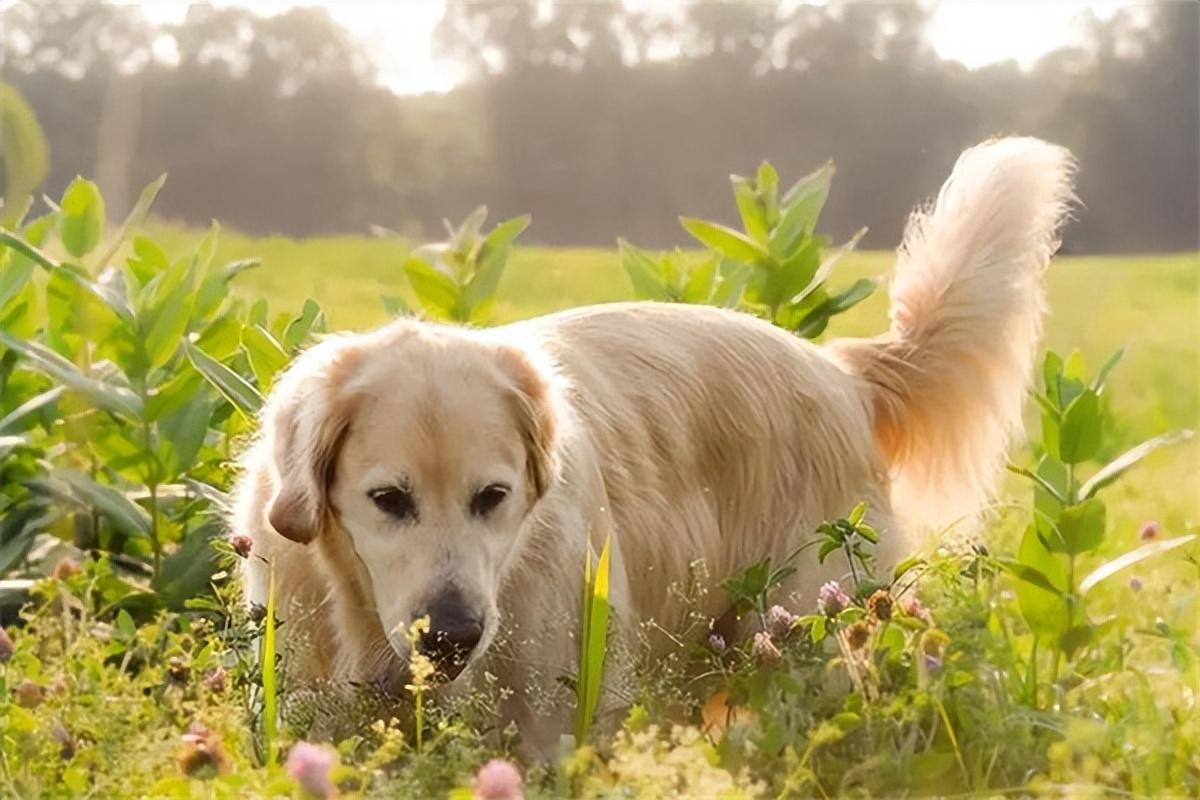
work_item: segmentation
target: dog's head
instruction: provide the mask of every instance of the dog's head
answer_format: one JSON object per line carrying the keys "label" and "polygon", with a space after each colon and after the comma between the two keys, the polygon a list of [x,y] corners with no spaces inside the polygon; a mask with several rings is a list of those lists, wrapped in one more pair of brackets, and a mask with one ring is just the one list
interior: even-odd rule
{"label": "dog's head", "polygon": [[301,544],[334,535],[353,552],[337,560],[356,573],[357,582],[401,663],[408,661],[409,645],[405,633],[416,620],[428,616],[430,629],[416,640],[418,648],[432,658],[443,679],[452,680],[492,642],[499,624],[498,593],[508,564],[519,547],[524,522],[553,479],[555,423],[548,372],[533,365],[525,353],[470,331],[404,321],[375,333],[323,342],[300,358],[273,394],[268,414],[279,487],[267,514],[274,530]]}

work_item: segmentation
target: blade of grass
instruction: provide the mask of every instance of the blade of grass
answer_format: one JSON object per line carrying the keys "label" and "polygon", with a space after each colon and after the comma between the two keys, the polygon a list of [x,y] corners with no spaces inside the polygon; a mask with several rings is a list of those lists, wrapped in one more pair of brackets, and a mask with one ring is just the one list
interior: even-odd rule
{"label": "blade of grass", "polygon": [[262,683],[264,695],[263,726],[264,749],[268,768],[273,767],[276,762],[277,687],[276,672],[275,579],[273,566],[269,569],[268,592],[262,655]]}
{"label": "blade of grass", "polygon": [[581,743],[592,725],[598,705],[605,657],[607,648],[607,630],[610,613],[609,594],[609,582],[611,551],[611,533],[606,539],[593,574],[590,547],[585,568],[585,594],[582,612],[580,670],[577,693],[576,743]]}

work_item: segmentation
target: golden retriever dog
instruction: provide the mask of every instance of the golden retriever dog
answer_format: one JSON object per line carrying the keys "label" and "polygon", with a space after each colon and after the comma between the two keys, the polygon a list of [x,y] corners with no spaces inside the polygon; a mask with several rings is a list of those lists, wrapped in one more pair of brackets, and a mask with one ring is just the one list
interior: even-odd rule
{"label": "golden retriever dog", "polygon": [[[488,682],[505,688],[501,725],[514,720],[533,748],[548,748],[568,727],[574,707],[560,680],[577,672],[577,629],[586,553],[612,534],[613,652],[628,650],[639,626],[649,619],[668,630],[683,617],[679,588],[692,580],[697,561],[717,580],[767,556],[783,559],[824,520],[839,518],[864,499],[882,538],[875,555],[884,564],[911,553],[918,532],[972,515],[985,505],[1011,435],[1018,428],[1043,314],[1042,278],[1072,198],[1073,161],[1067,151],[1031,138],[989,140],[963,153],[933,205],[912,215],[891,280],[890,330],[880,337],[815,345],[749,315],[709,307],[627,302],[577,309],[484,331],[402,318],[369,333],[329,336],[299,357],[274,389],[262,413],[260,438],[246,453],[232,529],[254,540],[244,579],[249,602],[266,603],[269,570],[273,570],[291,680],[375,683],[395,690],[406,681],[412,622],[429,618],[415,645],[436,664],[443,692]],[[811,599],[828,570],[805,558],[783,589]],[[605,692],[607,706],[618,707],[629,676],[624,658],[609,658]],[[699,595],[699,612],[715,619],[728,610],[722,591]]]}

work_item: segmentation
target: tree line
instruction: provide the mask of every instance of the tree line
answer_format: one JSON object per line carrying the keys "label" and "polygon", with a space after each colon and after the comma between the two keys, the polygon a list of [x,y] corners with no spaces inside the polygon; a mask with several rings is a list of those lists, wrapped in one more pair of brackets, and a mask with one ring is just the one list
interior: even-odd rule
{"label": "tree line", "polygon": [[366,231],[374,225],[437,238],[441,222],[484,202],[500,217],[532,212],[529,240],[553,244],[612,244],[619,235],[650,247],[683,243],[677,214],[734,219],[726,178],[772,160],[786,180],[833,158],[838,170],[823,224],[838,239],[868,225],[867,247],[893,246],[913,202],[934,192],[960,149],[992,134],[1029,133],[1069,145],[1081,159],[1080,209],[1065,244],[1073,252],[1195,249],[1200,215],[1200,4],[1167,1],[1089,20],[1086,44],[1054,51],[1027,71],[1010,62],[973,70],[937,57],[926,37],[931,10],[914,2],[789,5],[773,0],[750,3],[697,3],[672,16],[627,9],[619,2],[449,1],[436,35],[439,51],[466,67],[470,79],[445,95],[398,96],[383,88],[360,43],[319,8],[299,7],[265,18],[242,8],[195,4],[179,24],[152,25],[136,7],[49,0],[11,6],[2,12],[0,80],[16,88],[35,111],[48,139],[50,170],[42,189],[56,196],[77,172],[100,180],[115,215],[133,202],[138,189],[164,171],[171,179],[156,208],[164,215],[200,225],[215,217],[246,232],[300,235]]}

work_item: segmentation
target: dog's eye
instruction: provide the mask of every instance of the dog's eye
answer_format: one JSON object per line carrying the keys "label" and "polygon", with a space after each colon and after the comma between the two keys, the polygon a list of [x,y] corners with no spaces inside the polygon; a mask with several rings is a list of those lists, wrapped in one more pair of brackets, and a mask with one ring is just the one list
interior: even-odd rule
{"label": "dog's eye", "polygon": [[493,483],[478,491],[473,497],[470,504],[471,513],[475,516],[480,517],[486,516],[490,513],[505,500],[511,490],[507,485],[499,483]]}
{"label": "dog's eye", "polygon": [[415,500],[409,488],[398,486],[390,486],[373,489],[368,492],[368,496],[381,511],[401,521],[416,521],[418,514]]}

